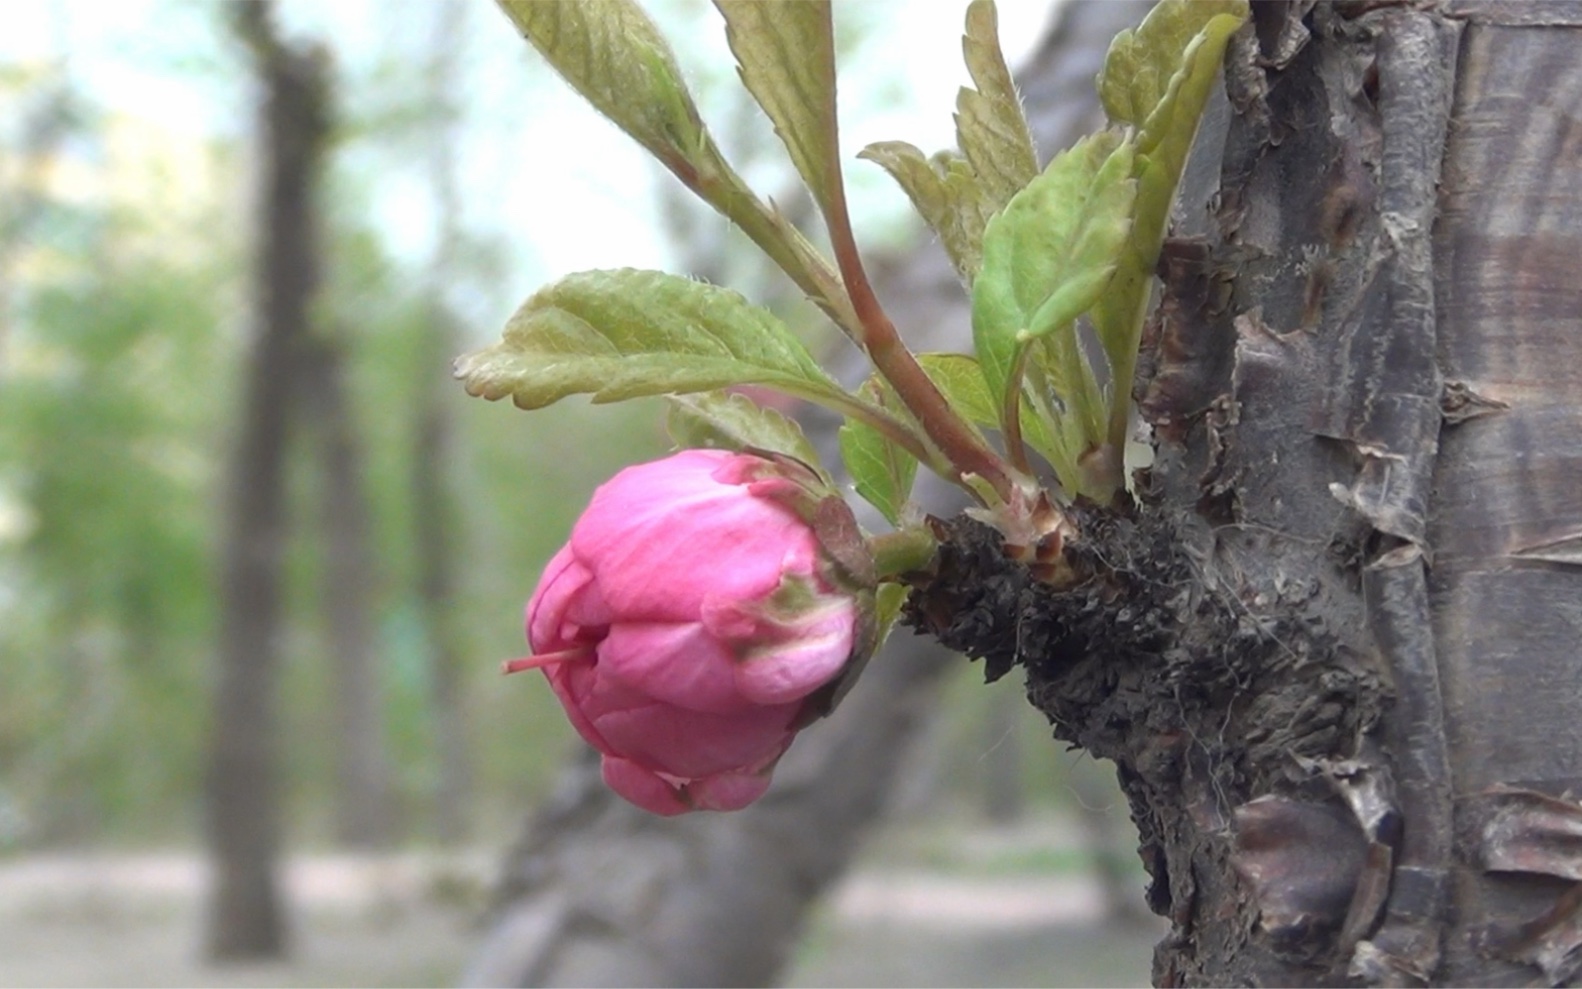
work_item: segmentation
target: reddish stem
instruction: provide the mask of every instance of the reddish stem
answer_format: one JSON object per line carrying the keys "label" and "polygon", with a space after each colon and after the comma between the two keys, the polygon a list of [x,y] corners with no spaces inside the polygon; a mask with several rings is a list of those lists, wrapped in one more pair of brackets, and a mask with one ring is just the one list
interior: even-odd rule
{"label": "reddish stem", "polygon": [[[825,200],[821,204],[838,268],[859,327],[857,340],[938,449],[944,454],[961,477],[972,473],[984,479],[1007,504],[1015,497],[1015,470],[981,440],[978,434],[956,413],[908,349],[874,293],[863,266],[850,222],[838,152],[839,144],[833,85],[829,95],[827,147],[833,149],[825,165]],[[826,41],[833,49],[832,33]]]}
{"label": "reddish stem", "polygon": [[537,654],[533,656],[516,658],[502,662],[501,670],[503,674],[511,674],[564,662],[582,661],[592,658],[592,651],[587,646],[561,651]]}

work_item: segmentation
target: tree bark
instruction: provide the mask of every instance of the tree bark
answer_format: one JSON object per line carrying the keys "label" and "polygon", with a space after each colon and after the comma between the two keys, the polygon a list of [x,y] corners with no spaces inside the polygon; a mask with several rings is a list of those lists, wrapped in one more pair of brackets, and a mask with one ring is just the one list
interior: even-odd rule
{"label": "tree bark", "polygon": [[1009,565],[981,526],[955,522],[937,576],[915,595],[912,619],[1000,670],[1026,666],[1031,700],[1052,717],[1058,736],[1118,762],[1153,880],[1148,901],[1174,925],[1154,957],[1158,984],[1565,984],[1582,967],[1582,809],[1573,796],[1582,777],[1579,545],[1582,517],[1582,145],[1576,107],[1582,104],[1582,5],[1574,3],[1261,4],[1226,59],[1227,102],[1205,123],[1161,270],[1166,282],[1137,393],[1158,450],[1132,511],[1084,510],[1072,584],[1044,587]]}
{"label": "tree bark", "polygon": [[277,878],[280,831],[275,690],[279,661],[280,583],[285,521],[284,475],[290,400],[298,350],[309,328],[309,304],[320,280],[319,244],[314,200],[319,161],[326,134],[326,56],[320,49],[296,50],[284,44],[275,31],[270,4],[261,1],[232,8],[239,34],[253,55],[264,93],[259,118],[261,160],[258,222],[261,244],[254,271],[255,317],[238,437],[229,471],[226,530],[222,566],[220,638],[212,740],[206,781],[208,838],[213,869],[208,908],[207,952],[215,961],[282,956],[286,943]]}
{"label": "tree bark", "polygon": [[[568,769],[550,800],[531,820],[508,860],[488,934],[461,981],[468,986],[772,985],[794,945],[813,901],[845,870],[861,838],[882,813],[897,767],[923,730],[942,674],[956,658],[932,643],[900,633],[895,636],[832,718],[802,735],[781,763],[769,795],[741,813],[661,819],[637,810],[610,794],[599,779],[597,758],[586,757]],[[1148,3],[1078,3],[1073,3],[1020,79],[1038,138],[1046,151],[1058,150],[1094,124],[1097,107],[1091,82],[1111,36],[1140,19]],[[930,244],[880,272],[875,284],[890,313],[919,350],[956,350],[969,322],[965,297],[941,250]],[[951,504],[937,491],[923,497],[938,511]],[[833,423],[810,425],[832,447]],[[849,379],[867,373],[853,364],[842,376]]]}

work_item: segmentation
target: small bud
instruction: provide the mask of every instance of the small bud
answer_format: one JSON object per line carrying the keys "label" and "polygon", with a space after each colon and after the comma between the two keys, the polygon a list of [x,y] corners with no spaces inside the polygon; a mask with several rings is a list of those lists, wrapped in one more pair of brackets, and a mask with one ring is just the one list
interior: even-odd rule
{"label": "small bud", "polygon": [[651,812],[668,815],[699,809],[738,810],[765,793],[773,767],[802,727],[826,712],[844,671],[857,669],[874,646],[872,559],[853,560],[850,512],[834,508],[815,473],[791,460],[711,450],[686,450],[662,460],[627,468],[598,489],[567,544],[550,562],[528,606],[527,635],[535,656],[505,664],[508,671],[541,668],[579,733],[602,754],[604,779],[620,795]]}

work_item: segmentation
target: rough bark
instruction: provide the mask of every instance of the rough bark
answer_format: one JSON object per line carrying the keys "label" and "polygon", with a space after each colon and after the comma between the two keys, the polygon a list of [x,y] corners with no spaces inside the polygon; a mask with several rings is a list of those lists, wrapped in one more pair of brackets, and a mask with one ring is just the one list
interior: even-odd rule
{"label": "rough bark", "polygon": [[[804,733],[781,763],[771,793],[747,810],[731,815],[700,814],[670,819],[655,818],[622,802],[602,786],[594,757],[569,769],[549,802],[535,814],[507,863],[489,932],[462,981],[465,985],[638,985],[683,986],[772,984],[786,960],[814,900],[845,869],[863,833],[881,815],[896,768],[922,729],[941,675],[955,657],[925,640],[898,633],[831,719]],[[1148,4],[1138,3],[1074,3],[1021,78],[1026,102],[1045,153],[1058,150],[1094,124],[1093,78],[1111,36],[1140,19]],[[965,301],[953,271],[936,245],[925,245],[914,254],[881,268],[875,284],[894,320],[919,350],[957,350],[969,321]],[[844,378],[865,375],[854,363]]]}
{"label": "rough bark", "polygon": [[1582,529],[1579,387],[1582,376],[1582,59],[1582,4],[1262,4],[1226,60],[1227,104],[1204,126],[1176,232],[1160,266],[1166,284],[1137,395],[1158,447],[1131,511],[1084,511],[1075,582],[1053,589],[1006,565],[993,539],[973,523],[949,524],[950,548],[913,607],[913,619],[1001,671],[1024,664],[1032,700],[1053,719],[1057,736],[1116,760],[1142,834],[1152,906],[1174,925],[1154,958],[1159,984],[1560,984],[1575,980],[1582,960],[1582,809],[1572,796],[1579,783],[1578,534]]}
{"label": "rough bark", "polygon": [[297,50],[284,44],[274,30],[271,5],[262,2],[236,6],[233,13],[240,34],[254,57],[263,92],[260,114],[259,250],[254,270],[253,352],[246,367],[238,436],[229,469],[222,568],[220,635],[213,729],[206,783],[208,839],[213,869],[207,916],[207,952],[215,961],[278,956],[286,950],[277,876],[280,828],[275,700],[285,508],[284,475],[292,382],[297,350],[308,330],[310,301],[319,281],[319,246],[313,202],[318,162],[327,130],[324,110],[326,59],[322,50]]}

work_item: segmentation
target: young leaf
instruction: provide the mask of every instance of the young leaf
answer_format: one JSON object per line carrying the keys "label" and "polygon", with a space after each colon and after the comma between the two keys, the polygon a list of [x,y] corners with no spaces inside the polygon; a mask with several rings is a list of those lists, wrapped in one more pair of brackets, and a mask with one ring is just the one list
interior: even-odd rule
{"label": "young leaf", "polygon": [[1138,127],[1134,174],[1139,182],[1131,242],[1107,291],[1093,313],[1093,325],[1110,362],[1115,400],[1111,402],[1107,441],[1117,449],[1125,443],[1129,394],[1152,275],[1169,218],[1170,206],[1203,110],[1230,37],[1248,16],[1245,0],[1161,0],[1135,31],[1123,31],[1112,43],[1097,83],[1102,101],[1111,119]]}
{"label": "young leaf", "polygon": [[1038,172],[1036,151],[1016,90],[998,44],[996,12],[992,0],[975,0],[968,8],[963,44],[964,57],[975,87],[960,90],[955,118],[960,151],[945,151],[928,158],[907,142],[879,142],[864,149],[858,157],[877,162],[898,182],[946,249],[963,283],[971,287],[981,265],[983,236],[987,224]]}
{"label": "young leaf", "polygon": [[597,3],[499,0],[501,7],[526,38],[581,95],[674,171],[697,160],[705,145],[713,147],[670,50],[657,28],[632,0],[603,0]]}
{"label": "young leaf", "polygon": [[893,141],[870,144],[857,157],[877,163],[895,179],[941,242],[963,282],[970,286],[980,267],[982,232],[993,212],[981,191],[972,166],[958,151],[942,151],[929,158],[914,146],[905,142]]}
{"label": "young leaf", "polygon": [[[837,434],[843,461],[853,481],[857,493],[872,505],[892,524],[899,524],[900,511],[909,496],[918,465],[917,459],[867,424],[854,419],[846,421]],[[887,396],[888,389],[876,377],[863,386],[862,393],[872,402],[893,407],[897,402],[892,395]]]}
{"label": "young leaf", "polygon": [[727,25],[727,37],[745,86],[771,119],[796,168],[821,207],[828,207],[833,190],[830,181],[838,159],[835,88],[835,55],[829,0],[714,0]]}
{"label": "young leaf", "polygon": [[991,215],[1002,207],[1038,174],[1036,150],[1015,86],[999,46],[996,9],[992,0],[973,0],[967,11],[963,48],[964,58],[975,88],[961,88],[955,117],[959,146],[970,162]]}
{"label": "young leaf", "polygon": [[[1246,0],[1161,0],[1136,29],[1124,30],[1113,39],[1097,82],[1101,100],[1111,120],[1133,124],[1140,129],[1138,144],[1140,152],[1149,152],[1172,130],[1195,132],[1201,104],[1223,57],[1226,42],[1248,15]],[[1203,93],[1194,98],[1193,89]]]}
{"label": "young leaf", "polygon": [[609,402],[642,396],[705,391],[735,384],[758,383],[845,410],[857,401],[826,375],[801,344],[776,317],[732,291],[661,272],[626,269],[576,273],[535,293],[508,321],[501,342],[458,359],[455,371],[470,393],[493,400],[509,395],[521,409],[539,408],[572,394],[591,394],[595,402]]}
{"label": "young leaf", "polygon": [[[1019,352],[1033,339],[1054,332],[1071,333],[1074,319],[1093,305],[1113,275],[1130,232],[1137,183],[1131,178],[1133,148],[1118,132],[1108,131],[1090,136],[1056,158],[1043,173],[1018,194],[985,230],[983,265],[972,292],[974,341],[991,397],[1000,404],[1021,387],[1013,371],[1020,363]],[[1080,368],[1061,369],[1061,379],[1079,380]],[[1081,358],[1078,347],[1061,351]],[[1069,404],[1079,396],[1062,396]]]}
{"label": "young leaf", "polygon": [[[978,361],[969,356],[949,353],[925,353],[918,355],[918,362],[953,408],[971,423],[996,429],[1000,427],[1000,408],[991,394]],[[1065,475],[1060,462],[1061,450],[1043,417],[1036,414],[1024,395],[1021,416],[1023,439],[1051,463],[1064,480]]]}
{"label": "young leaf", "polygon": [[668,396],[669,410],[666,423],[669,434],[680,446],[738,450],[752,448],[782,453],[795,458],[824,474],[818,455],[798,423],[775,410],[758,404],[743,394],[721,391]]}
{"label": "young leaf", "polygon": [[648,150],[687,187],[745,232],[749,238],[849,335],[858,321],[832,267],[806,238],[752,191],[725,159],[703,124],[671,53],[656,27],[631,0],[576,2],[570,0],[498,0],[524,36],[581,95]]}

